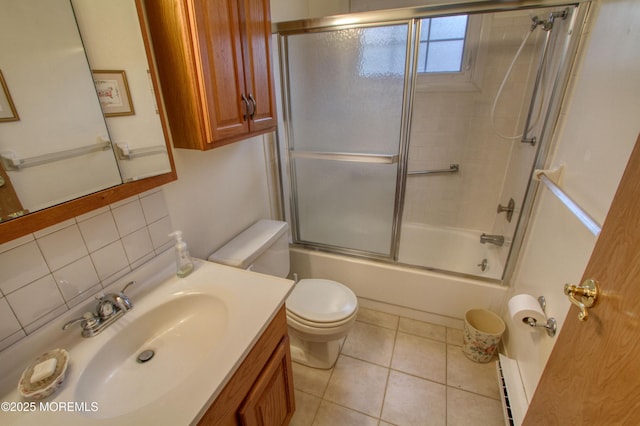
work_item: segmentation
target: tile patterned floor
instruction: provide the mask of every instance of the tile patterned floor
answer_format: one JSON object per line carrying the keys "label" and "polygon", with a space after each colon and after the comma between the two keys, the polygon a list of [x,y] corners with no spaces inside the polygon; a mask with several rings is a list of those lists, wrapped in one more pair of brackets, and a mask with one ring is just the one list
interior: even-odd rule
{"label": "tile patterned floor", "polygon": [[334,368],[330,370],[320,370],[293,363],[296,411],[291,423],[295,426],[406,425],[469,425],[498,426],[504,423],[494,362],[479,364],[469,360],[461,353],[462,331],[367,309],[361,307],[356,323],[347,338]]}

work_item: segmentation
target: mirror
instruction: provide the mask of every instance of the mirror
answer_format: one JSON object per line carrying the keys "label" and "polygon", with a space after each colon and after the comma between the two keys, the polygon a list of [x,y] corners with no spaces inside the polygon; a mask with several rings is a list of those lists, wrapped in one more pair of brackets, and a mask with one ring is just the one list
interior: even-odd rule
{"label": "mirror", "polygon": [[131,0],[71,0],[84,46],[92,72],[99,100],[105,114],[105,118],[123,182],[129,182],[171,171],[162,126],[149,71],[150,67],[142,37],[135,3]]}
{"label": "mirror", "polygon": [[0,242],[4,242],[176,179],[161,103],[156,95],[159,89],[149,55],[150,50],[139,0],[0,0],[3,12],[0,17],[0,134]]}

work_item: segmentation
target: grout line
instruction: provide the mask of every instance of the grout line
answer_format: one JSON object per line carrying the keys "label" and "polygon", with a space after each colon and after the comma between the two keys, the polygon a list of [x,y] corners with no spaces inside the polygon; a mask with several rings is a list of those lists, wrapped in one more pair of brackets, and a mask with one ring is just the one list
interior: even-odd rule
{"label": "grout line", "polygon": [[[375,417],[371,415],[340,403],[329,400],[322,399],[320,403],[325,402],[345,409],[365,416],[372,419],[380,421],[381,420],[379,417]],[[315,415],[313,421],[315,421],[315,417],[316,418],[319,411],[319,406],[318,409]]]}
{"label": "grout line", "polygon": [[391,366],[393,365],[393,360],[395,352],[398,334],[399,334],[399,318],[394,331],[394,336],[393,345],[391,353],[391,357],[389,361],[389,365],[387,368],[387,377],[384,391],[383,395],[383,399],[380,410],[378,418],[378,423],[382,422],[382,415],[384,407],[387,397],[387,391],[388,391],[390,375],[392,370]]}
{"label": "grout line", "polygon": [[496,401],[501,401],[501,397],[495,398],[494,398],[490,396],[478,393],[467,389],[455,387],[456,386],[447,386],[447,388],[451,388],[454,389],[470,394],[477,396],[482,397]]}
{"label": "grout line", "polygon": [[[320,411],[320,407],[324,402],[361,414],[378,421],[378,425],[382,422],[391,423],[383,419],[382,416],[389,389],[389,381],[392,370],[418,379],[445,386],[444,414],[445,422],[448,421],[448,397],[450,392],[450,388],[462,391],[468,394],[486,398],[490,400],[500,400],[490,396],[475,392],[471,390],[450,385],[448,381],[449,377],[448,371],[451,366],[449,358],[449,349],[455,350],[459,350],[461,345],[447,342],[447,335],[445,332],[445,341],[442,341],[416,334],[400,331],[400,321],[397,322],[395,328],[384,327],[378,324],[374,324],[364,321],[359,321],[364,324],[394,331],[393,346],[388,366],[378,364],[374,362],[343,353],[342,351],[346,342],[346,338],[340,350],[339,358],[344,357],[349,358],[387,369],[387,374],[382,403],[377,417],[342,404],[325,398],[330,383],[335,371],[335,364],[332,368],[328,379],[320,397],[320,402],[313,415],[312,422],[316,421]],[[428,340],[445,345],[445,374],[444,383],[423,377],[407,372],[392,367],[399,335],[400,333]],[[298,389],[298,391],[317,397],[317,396]]]}
{"label": "grout line", "polygon": [[448,383],[449,371],[449,346],[446,341],[447,339],[447,331],[445,328],[445,384],[444,382],[445,388],[444,411],[445,424],[448,424],[449,419],[448,418],[448,407],[449,387]]}

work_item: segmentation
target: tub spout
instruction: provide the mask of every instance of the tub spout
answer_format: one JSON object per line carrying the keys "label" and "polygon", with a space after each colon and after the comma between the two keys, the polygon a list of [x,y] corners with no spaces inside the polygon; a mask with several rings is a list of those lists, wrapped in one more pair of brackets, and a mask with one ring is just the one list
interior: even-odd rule
{"label": "tub spout", "polygon": [[490,235],[483,233],[480,237],[480,243],[484,244],[487,243],[493,244],[497,246],[503,246],[504,242],[504,236],[500,235]]}

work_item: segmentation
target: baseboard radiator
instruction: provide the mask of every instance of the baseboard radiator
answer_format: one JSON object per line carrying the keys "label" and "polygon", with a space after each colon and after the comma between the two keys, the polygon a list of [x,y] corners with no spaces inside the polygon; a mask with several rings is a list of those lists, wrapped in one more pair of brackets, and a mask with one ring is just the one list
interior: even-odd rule
{"label": "baseboard radiator", "polygon": [[500,354],[499,359],[496,363],[497,372],[504,415],[505,425],[510,426],[520,426],[524,418],[528,406],[528,402],[520,374],[518,365],[516,361]]}

